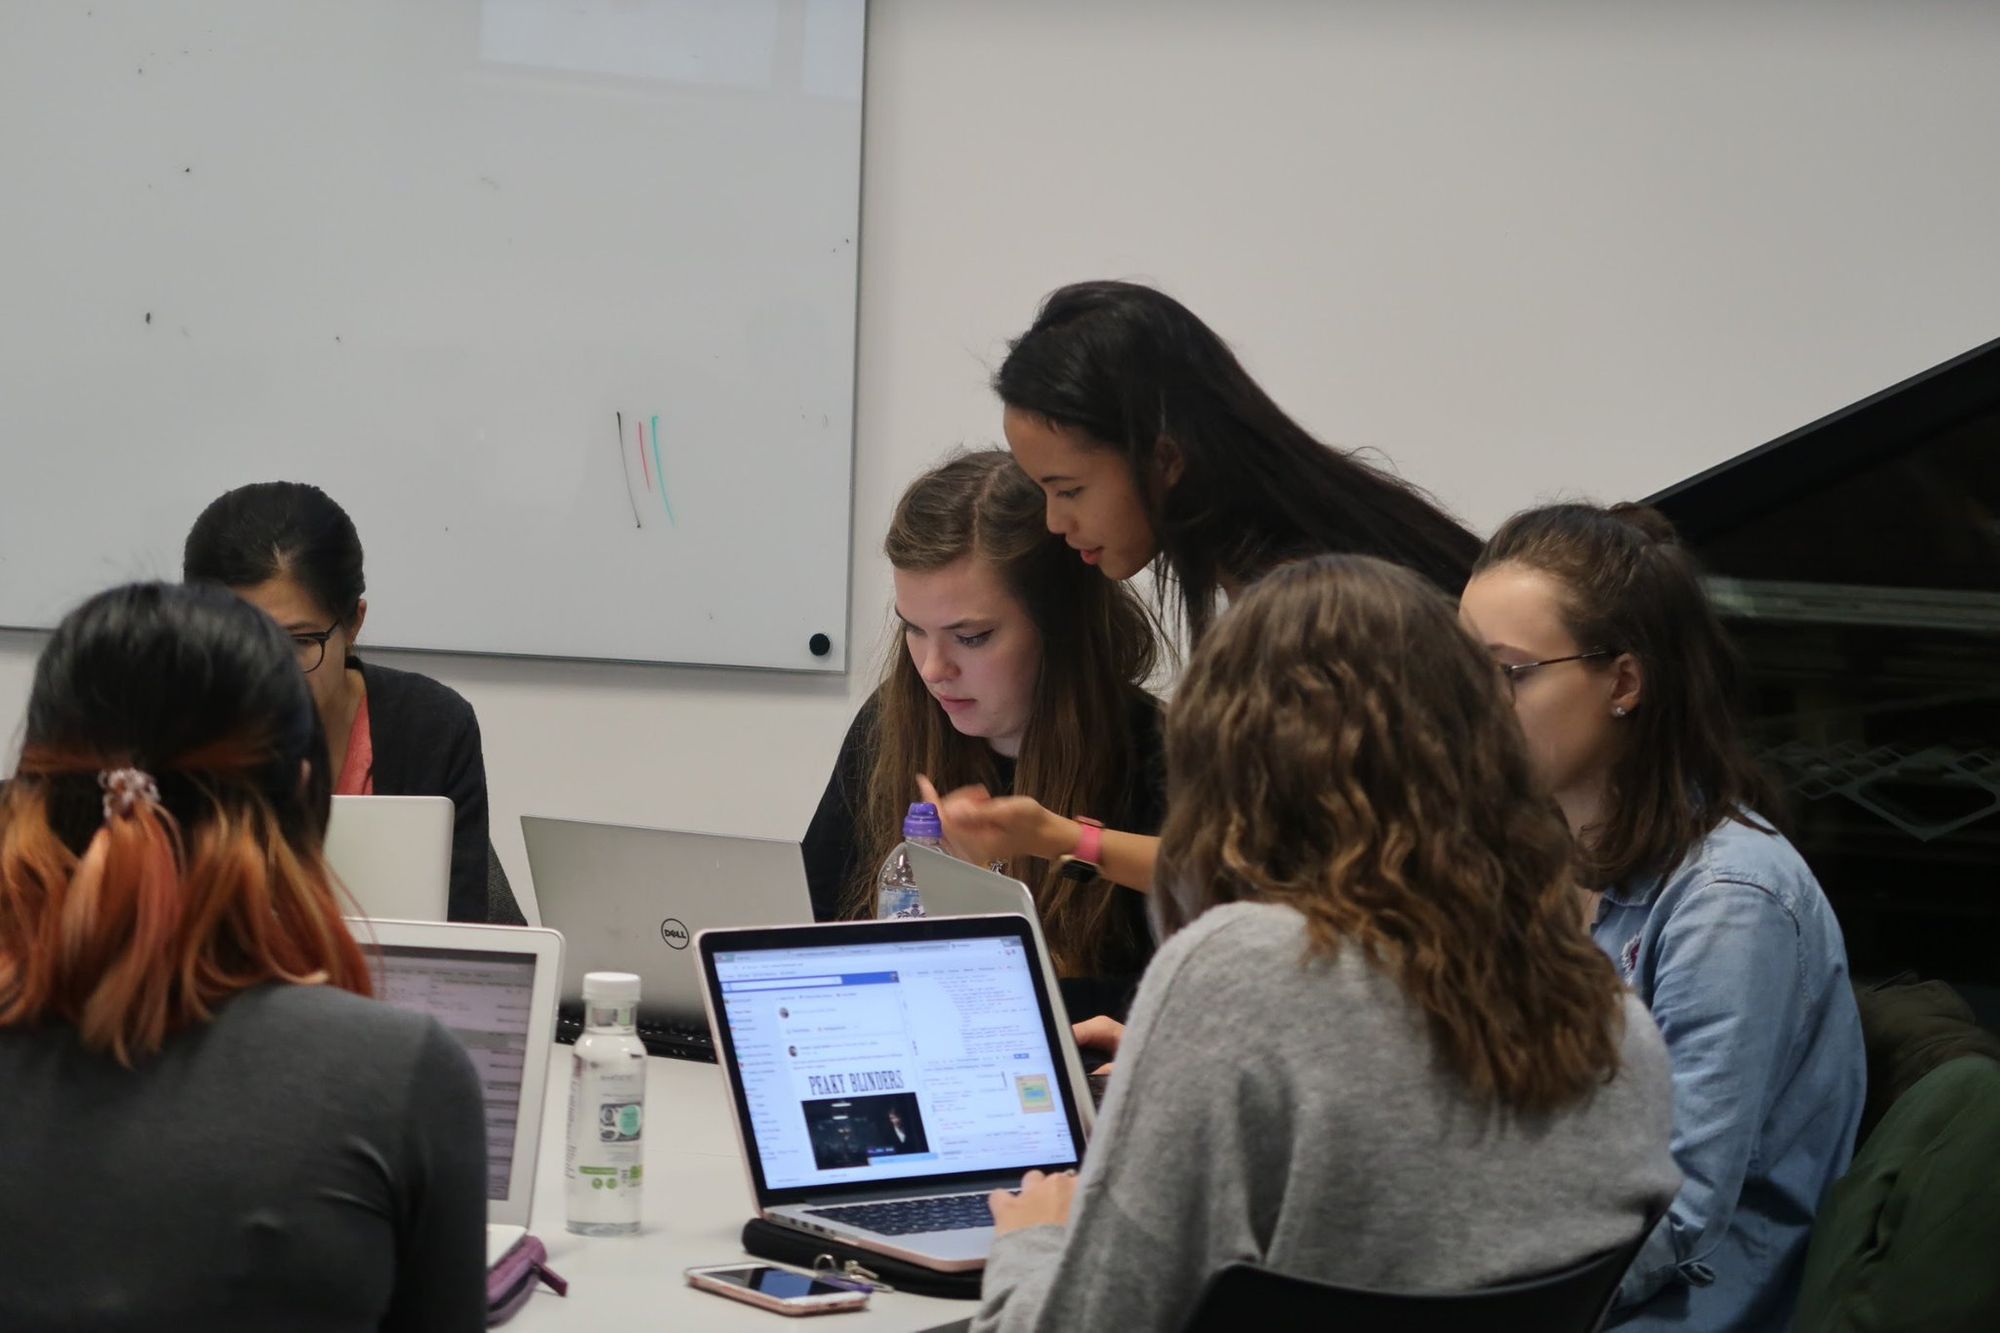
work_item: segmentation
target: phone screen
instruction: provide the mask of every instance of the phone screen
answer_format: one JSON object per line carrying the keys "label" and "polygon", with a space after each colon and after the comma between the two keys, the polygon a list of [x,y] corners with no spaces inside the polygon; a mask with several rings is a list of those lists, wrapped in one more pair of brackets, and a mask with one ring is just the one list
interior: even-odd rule
{"label": "phone screen", "polygon": [[704,1274],[709,1279],[744,1288],[777,1299],[792,1299],[836,1293],[854,1294],[854,1287],[827,1282],[804,1274],[762,1265],[747,1265],[739,1268],[711,1270]]}

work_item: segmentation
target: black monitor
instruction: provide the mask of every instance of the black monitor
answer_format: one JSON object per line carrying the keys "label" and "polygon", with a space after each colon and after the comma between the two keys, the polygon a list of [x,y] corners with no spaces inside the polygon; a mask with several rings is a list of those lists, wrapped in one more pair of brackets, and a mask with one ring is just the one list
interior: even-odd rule
{"label": "black monitor", "polygon": [[1705,563],[1712,595],[1748,661],[1752,734],[1760,756],[1788,792],[1790,831],[1840,913],[1856,976],[1884,976],[1908,969],[1959,983],[1976,995],[1991,1022],[2000,998],[2000,341],[1987,344],[1651,497]]}

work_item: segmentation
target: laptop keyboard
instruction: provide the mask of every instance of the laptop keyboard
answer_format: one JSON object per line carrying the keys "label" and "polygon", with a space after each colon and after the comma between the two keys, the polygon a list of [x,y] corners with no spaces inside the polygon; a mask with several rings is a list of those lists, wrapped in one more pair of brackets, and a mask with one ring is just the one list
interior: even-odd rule
{"label": "laptop keyboard", "polygon": [[963,1230],[993,1226],[993,1220],[985,1193],[912,1199],[808,1209],[810,1215],[888,1235],[906,1235],[929,1232]]}
{"label": "laptop keyboard", "polygon": [[[649,1055],[711,1063],[716,1063],[718,1058],[711,1034],[705,1026],[641,1023],[636,1030]],[[581,1034],[582,1022],[574,1016],[565,1015],[558,1018],[555,1035],[558,1042],[573,1044]]]}

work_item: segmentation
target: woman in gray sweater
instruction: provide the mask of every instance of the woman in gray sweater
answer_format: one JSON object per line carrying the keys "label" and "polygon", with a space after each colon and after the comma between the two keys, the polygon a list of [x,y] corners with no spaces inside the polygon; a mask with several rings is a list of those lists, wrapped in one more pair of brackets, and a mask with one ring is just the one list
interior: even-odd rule
{"label": "woman in gray sweater", "polygon": [[1251,589],[1200,645],[1168,718],[1169,802],[1154,909],[1166,942],[1145,975],[1081,1179],[1029,1177],[1020,1195],[995,1194],[996,1240],[976,1329],[1176,1329],[1209,1275],[1236,1259],[1335,1284],[1415,1291],[1470,1289],[1544,1272],[1636,1239],[1645,1218],[1674,1194],[1668,1063],[1656,1029],[1585,932],[1563,824],[1534,779],[1498,673],[1440,594],[1406,571],[1371,558],[1330,556],[1286,566]]}

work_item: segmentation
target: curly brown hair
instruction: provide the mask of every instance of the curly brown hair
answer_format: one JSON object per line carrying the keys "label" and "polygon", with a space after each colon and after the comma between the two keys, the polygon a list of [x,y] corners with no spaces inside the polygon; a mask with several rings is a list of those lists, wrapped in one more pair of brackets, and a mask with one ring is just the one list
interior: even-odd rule
{"label": "curly brown hair", "polygon": [[1306,918],[1311,953],[1330,957],[1349,942],[1390,973],[1424,1013],[1442,1057],[1475,1096],[1526,1113],[1549,1112],[1581,1099],[1618,1069],[1623,987],[1584,929],[1565,825],[1535,778],[1503,684],[1489,656],[1460,627],[1451,603],[1413,572],[1371,557],[1325,556],[1282,567],[1251,588],[1204,639],[1173,702],[1168,721],[1169,815],[1162,835],[1154,910],[1163,937],[1221,902],[1256,901],[1288,905]]}

